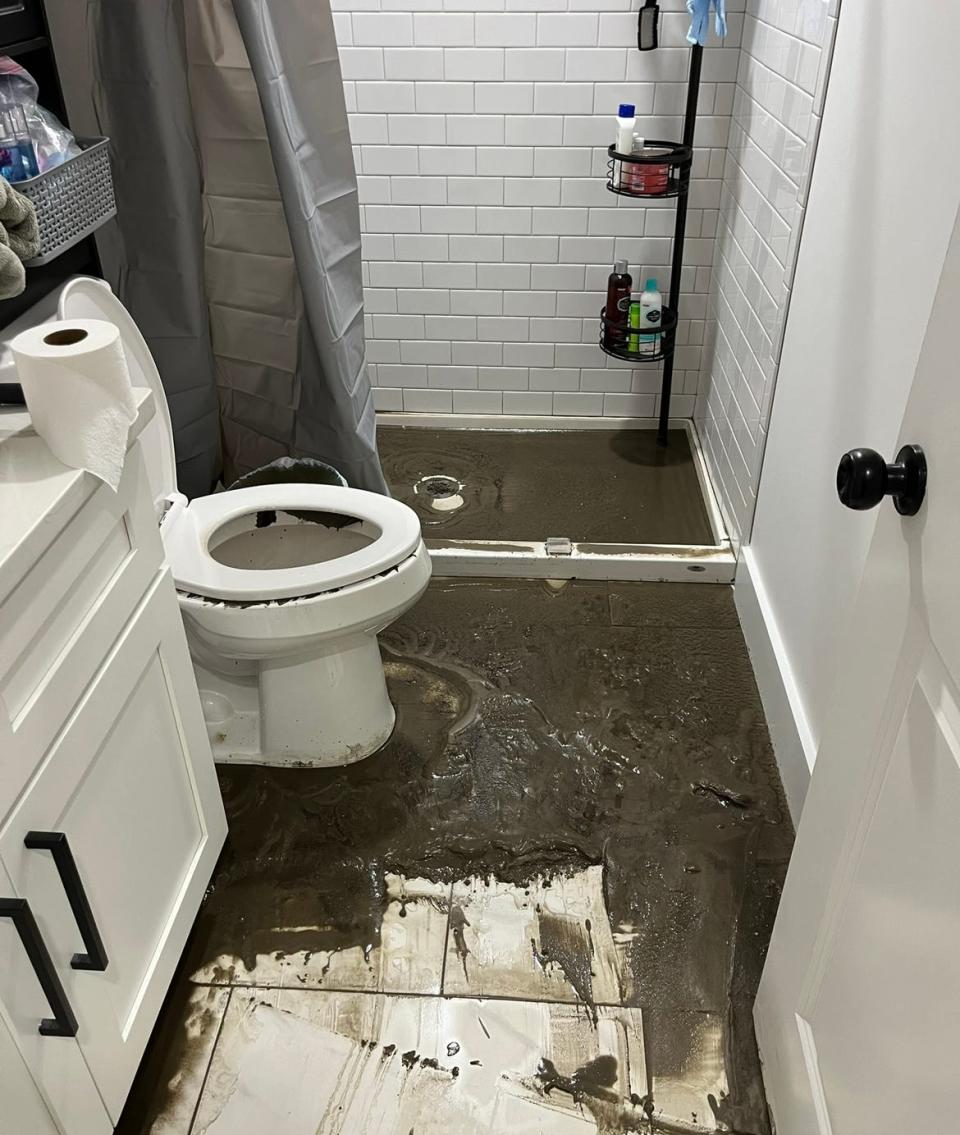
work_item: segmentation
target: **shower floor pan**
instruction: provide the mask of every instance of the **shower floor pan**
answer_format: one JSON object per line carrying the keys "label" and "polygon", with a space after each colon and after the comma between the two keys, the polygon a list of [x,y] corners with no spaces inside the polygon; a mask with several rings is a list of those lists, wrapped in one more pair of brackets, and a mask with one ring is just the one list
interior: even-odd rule
{"label": "shower floor pan", "polygon": [[392,494],[416,510],[438,576],[495,576],[729,583],[733,578],[735,559],[706,471],[695,429],[687,419],[672,423],[669,447],[657,446],[655,428],[637,419],[520,418],[400,413],[378,414],[378,441],[382,463]]}

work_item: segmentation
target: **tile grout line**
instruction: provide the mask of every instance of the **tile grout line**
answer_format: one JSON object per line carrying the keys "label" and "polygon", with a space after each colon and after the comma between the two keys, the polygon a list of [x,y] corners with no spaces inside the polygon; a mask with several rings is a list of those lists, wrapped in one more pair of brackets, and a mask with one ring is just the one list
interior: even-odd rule
{"label": "tile grout line", "polygon": [[[215,986],[196,983],[199,987],[228,989],[232,992],[247,991],[292,991],[300,993],[342,995],[347,994],[398,998],[437,999],[452,1001],[457,1000],[482,1002],[489,1001],[528,1004],[538,1004],[588,1008],[583,1001],[576,997],[568,999],[548,999],[531,996],[525,997],[503,994],[437,993],[433,992],[388,990],[369,988],[302,987],[295,989],[291,987],[274,984],[251,985]],[[632,1005],[617,1001],[597,1000],[593,1003],[597,1008],[647,1011],[656,1010],[658,1006]],[[670,1012],[720,1016],[724,1010],[698,1007],[670,1008]]]}
{"label": "tile grout line", "polygon": [[648,1051],[650,1051],[648,1043],[648,1026],[647,1013],[641,1010],[640,1025],[641,1039],[643,1047],[644,1057],[644,1065],[646,1084],[646,1091],[650,1099],[653,1100],[653,1076],[651,1066],[651,1062],[647,1057]]}
{"label": "tile grout line", "polygon": [[[219,1044],[226,1019],[232,1001],[234,986],[227,986],[228,996],[218,1026],[215,1039],[205,1069],[197,1099],[191,1114],[187,1130],[187,1135],[191,1135],[193,1131],[217,1048]],[[216,986],[208,986],[208,988],[219,988]]]}
{"label": "tile grout line", "polygon": [[445,930],[439,992],[439,996],[443,996],[445,983],[448,949],[449,949],[450,919],[453,901],[453,891],[454,883],[451,879],[448,892],[448,906]]}

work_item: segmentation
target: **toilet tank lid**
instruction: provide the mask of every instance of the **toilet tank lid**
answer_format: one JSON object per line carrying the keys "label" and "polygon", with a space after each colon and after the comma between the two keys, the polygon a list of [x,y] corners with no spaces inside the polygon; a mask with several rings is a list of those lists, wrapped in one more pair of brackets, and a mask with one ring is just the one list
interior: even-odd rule
{"label": "toilet tank lid", "polygon": [[158,516],[162,514],[164,502],[177,492],[176,463],[172,426],[167,402],[160,375],[148,346],[133,318],[104,280],[78,275],[69,281],[59,291],[58,310],[60,319],[83,318],[101,319],[114,323],[119,329],[133,388],[148,388],[154,396],[155,414],[140,436],[150,485]]}

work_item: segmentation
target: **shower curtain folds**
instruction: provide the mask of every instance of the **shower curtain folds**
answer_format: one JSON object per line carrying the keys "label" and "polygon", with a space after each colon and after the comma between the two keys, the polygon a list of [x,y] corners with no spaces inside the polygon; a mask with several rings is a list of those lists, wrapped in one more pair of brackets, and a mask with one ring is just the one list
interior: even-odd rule
{"label": "shower curtain folds", "polygon": [[[359,214],[356,183],[331,12],[327,0],[98,0],[99,79],[117,153],[121,200],[125,183],[137,185],[139,225],[120,209],[127,263],[138,263],[148,249],[151,287],[120,292],[140,324],[149,325],[151,307],[190,309],[200,295],[208,337],[208,366],[191,365],[192,382],[218,396],[224,482],[281,456],[309,456],[330,462],[356,487],[386,492],[376,448],[374,408],[365,368]],[[181,94],[173,104],[177,127],[145,134],[143,126],[170,114],[168,87]],[[160,368],[167,390],[178,380],[180,359],[174,344]],[[175,224],[175,233],[151,237],[143,222],[153,215],[152,231]],[[139,45],[137,67],[128,65],[131,40]],[[214,450],[218,437],[208,424],[203,437]],[[121,68],[127,73],[121,85],[106,78]],[[173,198],[182,206],[173,217],[164,207]],[[123,159],[130,150],[138,155],[133,169]],[[180,423],[177,443],[191,423]],[[115,57],[126,50],[125,65]]]}

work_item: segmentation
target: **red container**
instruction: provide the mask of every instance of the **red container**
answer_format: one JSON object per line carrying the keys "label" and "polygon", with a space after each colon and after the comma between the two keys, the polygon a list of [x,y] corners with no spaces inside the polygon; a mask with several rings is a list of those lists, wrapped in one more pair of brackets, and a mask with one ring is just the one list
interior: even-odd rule
{"label": "red container", "polygon": [[[668,192],[670,166],[665,164],[642,162],[622,162],[621,187],[629,192],[647,195],[660,195]],[[669,155],[671,150],[657,147],[645,147],[634,155],[646,158]]]}

